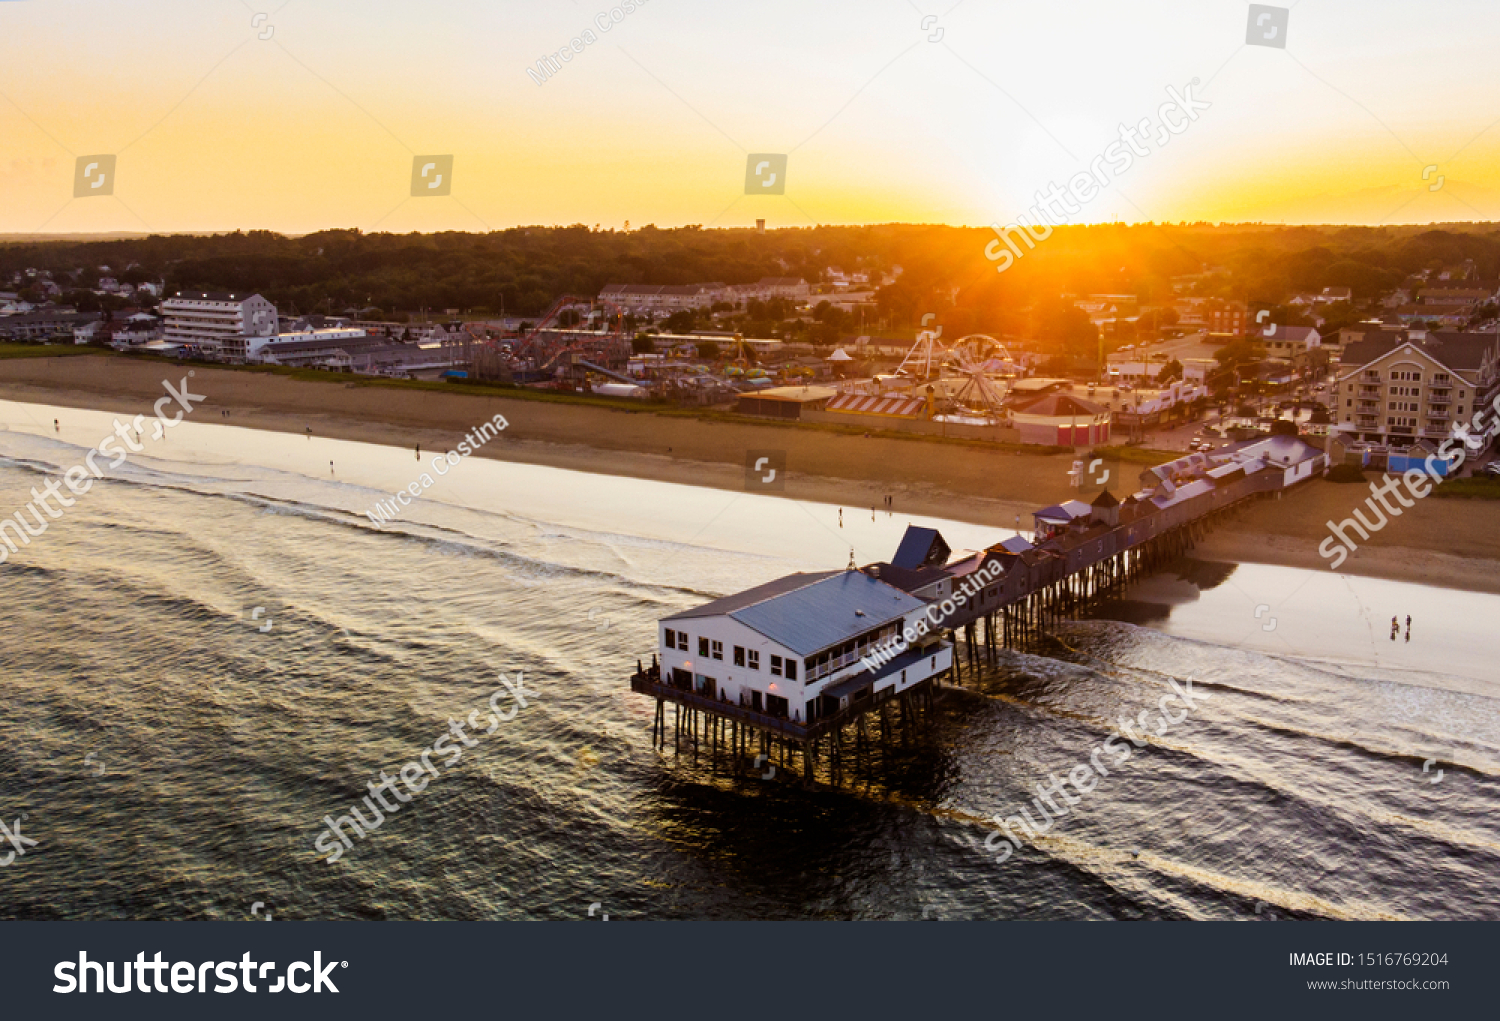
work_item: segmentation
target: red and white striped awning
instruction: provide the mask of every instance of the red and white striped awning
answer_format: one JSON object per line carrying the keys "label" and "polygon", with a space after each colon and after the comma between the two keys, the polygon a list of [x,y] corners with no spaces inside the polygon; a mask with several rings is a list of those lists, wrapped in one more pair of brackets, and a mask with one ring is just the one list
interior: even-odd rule
{"label": "red and white striped awning", "polygon": [[835,398],[826,406],[826,410],[853,413],[905,418],[917,418],[921,413],[925,403],[921,400],[904,397],[880,396],[870,396],[855,394],[841,394]]}

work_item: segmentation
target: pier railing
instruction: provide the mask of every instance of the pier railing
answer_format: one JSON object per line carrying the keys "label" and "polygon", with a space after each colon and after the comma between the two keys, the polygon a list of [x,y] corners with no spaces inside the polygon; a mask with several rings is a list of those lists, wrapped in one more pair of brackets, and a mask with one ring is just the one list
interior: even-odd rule
{"label": "pier railing", "polygon": [[836,729],[902,694],[907,694],[924,684],[936,683],[936,678],[929,678],[899,693],[892,686],[828,715],[806,723],[794,721],[676,687],[659,680],[659,667],[642,669],[631,676],[631,691],[671,701],[800,741],[814,740],[826,733]]}

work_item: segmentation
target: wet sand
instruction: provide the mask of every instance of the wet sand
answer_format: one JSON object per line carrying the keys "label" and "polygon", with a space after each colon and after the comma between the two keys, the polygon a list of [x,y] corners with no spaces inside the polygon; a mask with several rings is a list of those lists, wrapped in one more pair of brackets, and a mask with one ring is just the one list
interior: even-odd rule
{"label": "wet sand", "polygon": [[[339,375],[317,383],[268,374],[194,366],[193,389],[208,397],[193,420],[300,433],[429,450],[451,449],[471,428],[499,413],[510,423],[500,441],[486,445],[479,456],[576,470],[733,490],[745,488],[748,452],[784,451],[787,467],[784,496],[854,509],[881,508],[889,494],[895,510],[1008,528],[1030,529],[1030,511],[1071,497],[1068,455],[1023,455],[961,444],[882,436],[849,435],[771,423],[710,421],[681,414],[590,407],[478,394],[361,385]],[[1500,592],[1500,503],[1427,498],[1377,533],[1342,565],[1341,572],[1488,592]],[[1329,563],[1317,553],[1328,520],[1341,521],[1368,495],[1368,487],[1318,482],[1246,509],[1217,529],[1197,550],[1198,557],[1322,569]],[[185,366],[102,355],[0,360],[0,398],[141,415],[163,391],[162,379],[181,380]]]}

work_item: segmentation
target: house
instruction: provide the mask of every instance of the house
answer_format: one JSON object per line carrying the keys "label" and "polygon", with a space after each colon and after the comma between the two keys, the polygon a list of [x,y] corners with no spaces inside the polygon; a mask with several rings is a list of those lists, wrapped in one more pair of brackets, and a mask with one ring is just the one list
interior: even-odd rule
{"label": "house", "polygon": [[1353,297],[1351,287],[1325,287],[1322,291],[1314,300],[1315,304],[1330,304],[1336,302],[1351,302]]}
{"label": "house", "polygon": [[1268,324],[1261,329],[1259,339],[1264,346],[1269,358],[1290,363],[1292,374],[1284,373],[1278,374],[1288,379],[1293,374],[1299,374],[1318,369],[1326,365],[1327,352],[1321,352],[1322,337],[1314,327]]}
{"label": "house", "polygon": [[905,690],[948,669],[952,665],[951,645],[931,632],[876,669],[861,660],[877,648],[889,648],[926,613],[927,603],[871,574],[852,570],[792,574],[659,620],[659,656],[662,680],[684,691],[798,723],[811,722],[876,694]]}

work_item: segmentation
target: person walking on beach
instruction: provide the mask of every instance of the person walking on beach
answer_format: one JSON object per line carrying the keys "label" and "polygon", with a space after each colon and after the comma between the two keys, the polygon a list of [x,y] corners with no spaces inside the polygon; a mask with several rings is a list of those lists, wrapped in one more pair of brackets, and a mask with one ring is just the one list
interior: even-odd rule
{"label": "person walking on beach", "polygon": [[58,419],[54,419],[54,423],[55,431],[60,432],[60,424]]}
{"label": "person walking on beach", "polygon": [[334,461],[330,459],[330,471],[331,477],[334,473]]}
{"label": "person walking on beach", "polygon": [[843,527],[842,508],[839,508],[838,512],[839,526],[841,528]]}

